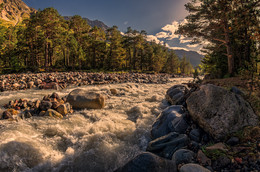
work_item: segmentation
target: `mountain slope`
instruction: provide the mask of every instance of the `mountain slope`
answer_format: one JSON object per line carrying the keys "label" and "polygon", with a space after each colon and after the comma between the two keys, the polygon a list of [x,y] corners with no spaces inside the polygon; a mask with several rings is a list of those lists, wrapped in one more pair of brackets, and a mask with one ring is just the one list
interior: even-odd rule
{"label": "mountain slope", "polygon": [[186,58],[190,60],[191,64],[195,67],[199,65],[200,64],[202,59],[204,56],[194,51],[177,50],[174,50],[176,54],[179,58],[183,58],[181,57],[186,56]]}
{"label": "mountain slope", "polygon": [[20,22],[24,18],[28,18],[32,13],[36,12],[36,10],[27,6],[22,0],[0,0],[0,20],[1,18],[3,22],[4,21],[9,22],[15,25],[16,24]]}
{"label": "mountain slope", "polygon": [[[82,18],[87,21],[88,25],[90,25],[92,27],[96,26],[103,29],[104,30],[106,30],[110,27],[108,26],[101,21],[97,20],[91,20],[87,18]],[[71,18],[71,16],[64,16],[65,21],[66,20],[70,20]]]}

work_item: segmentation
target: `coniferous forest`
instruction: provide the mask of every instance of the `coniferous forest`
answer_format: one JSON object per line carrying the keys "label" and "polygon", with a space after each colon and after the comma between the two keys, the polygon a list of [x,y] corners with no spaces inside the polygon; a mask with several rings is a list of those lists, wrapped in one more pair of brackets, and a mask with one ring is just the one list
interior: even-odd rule
{"label": "coniferous forest", "polygon": [[[33,15],[14,26],[5,22],[1,21],[0,32],[0,72],[5,73],[27,71],[69,71],[74,70],[97,71],[133,71],[144,72],[149,71],[160,72],[189,74],[195,72],[187,57],[178,58],[175,53],[164,45],[158,44],[154,42],[148,42],[146,39],[147,34],[145,30],[139,31],[135,30],[129,27],[125,33],[120,32],[116,25],[106,30],[96,27],[90,27],[87,22],[80,16],[76,15],[66,20],[53,8],[45,8],[47,9],[37,11]],[[243,74],[248,75],[259,73],[259,42],[260,38],[259,33],[260,24],[259,20],[259,1],[253,0],[248,1],[238,0],[231,1],[223,0],[193,1],[186,4],[186,9],[190,13],[186,18],[186,23],[180,26],[177,33],[193,39],[194,44],[201,43],[205,45],[203,51],[205,56],[201,65],[196,69],[201,69],[205,73],[210,73],[212,77],[218,78]]]}
{"label": "coniferous forest", "polygon": [[180,59],[175,55],[174,51],[167,48],[163,45],[146,41],[147,32],[134,30],[129,27],[126,33],[121,33],[116,26],[114,26],[106,30],[96,27],[90,27],[86,21],[82,17],[77,15],[70,18],[70,20],[66,20],[60,15],[56,9],[52,8],[47,8],[37,12],[27,19],[23,20],[23,22],[15,26],[2,24],[0,30],[1,33],[0,38],[1,53],[0,64],[2,71],[17,72],[27,70],[32,71],[65,70],[83,70],[106,71],[137,71],[142,72],[147,71],[190,74],[194,69],[186,57]]}

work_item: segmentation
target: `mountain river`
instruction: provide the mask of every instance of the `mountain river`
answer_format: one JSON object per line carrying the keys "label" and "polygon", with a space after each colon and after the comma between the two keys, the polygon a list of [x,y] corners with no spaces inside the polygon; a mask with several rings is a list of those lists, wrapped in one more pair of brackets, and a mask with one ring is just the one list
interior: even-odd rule
{"label": "mountain river", "polygon": [[[60,172],[80,171],[99,172],[110,172],[121,166],[141,152],[146,150],[147,145],[150,140],[150,131],[153,123],[158,115],[168,104],[164,98],[167,89],[174,85],[189,82],[193,78],[173,78],[170,83],[164,84],[139,84],[131,83],[104,85],[95,85],[79,87],[83,89],[105,94],[107,98],[105,108],[100,110],[86,110],[77,111],[60,120],[49,117],[34,117],[29,119],[16,121],[0,120],[0,172],[36,171],[43,172],[47,171]],[[31,100],[42,99],[44,95],[51,94],[55,90],[40,90],[33,89],[22,91],[9,91],[0,93],[0,114],[4,111],[3,105],[14,99],[26,98]],[[56,92],[61,96],[65,96],[75,88],[69,88]],[[113,95],[109,92],[111,88],[117,89],[119,95]]]}

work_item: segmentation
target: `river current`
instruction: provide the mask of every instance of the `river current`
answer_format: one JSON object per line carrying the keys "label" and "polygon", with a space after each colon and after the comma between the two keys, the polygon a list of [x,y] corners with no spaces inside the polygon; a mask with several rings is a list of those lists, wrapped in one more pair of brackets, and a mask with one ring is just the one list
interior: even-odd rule
{"label": "river current", "polygon": [[[165,96],[167,89],[174,85],[189,82],[192,78],[173,78],[171,83],[163,84],[139,84],[131,83],[104,85],[97,85],[78,87],[80,88],[97,92],[107,96],[105,109],[97,110],[86,110],[76,111],[61,120],[55,119],[48,117],[34,117],[29,119],[16,121],[0,120],[0,171],[7,172],[12,171],[16,172],[20,171],[65,172],[75,171],[98,172],[111,172],[123,165],[141,152],[146,150],[147,145],[150,140],[150,133],[151,127],[156,118],[161,111],[168,106]],[[7,103],[11,100],[23,98],[31,100],[42,99],[43,96],[54,92],[54,90],[27,90],[23,91],[11,91],[0,93],[0,114],[4,111],[3,105]],[[70,88],[56,92],[61,96],[65,96],[75,88]],[[119,95],[111,95],[110,88],[117,89]]]}

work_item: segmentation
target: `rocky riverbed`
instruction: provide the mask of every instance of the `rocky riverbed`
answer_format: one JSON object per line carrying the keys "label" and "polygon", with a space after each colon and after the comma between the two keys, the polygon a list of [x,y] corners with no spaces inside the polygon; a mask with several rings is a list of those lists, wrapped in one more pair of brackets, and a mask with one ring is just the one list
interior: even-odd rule
{"label": "rocky riverbed", "polygon": [[[161,111],[169,105],[165,98],[165,92],[173,85],[190,82],[191,78],[176,78],[165,84],[124,83],[120,84],[90,85],[78,87],[84,90],[102,94],[106,97],[105,107],[102,109],[89,109],[77,110],[64,116],[63,119],[54,118],[49,116],[34,116],[23,120],[19,118],[6,120],[0,120],[0,171],[102,171],[113,171],[122,166],[137,155],[146,150],[147,145],[151,139],[150,134],[151,126]],[[51,95],[55,91],[61,98],[67,95],[76,88],[66,88],[59,91],[55,90],[42,90],[36,89],[13,91],[7,91],[0,93],[0,114],[7,110],[3,107],[11,101],[23,99],[34,102],[38,100],[42,101],[44,96]]]}
{"label": "rocky riverbed", "polygon": [[248,102],[243,99],[243,93],[235,87],[229,90],[209,84],[205,85],[191,84],[192,78],[168,78],[167,83],[163,84],[130,83],[82,86],[75,88],[66,88],[59,90],[44,90],[35,89],[15,91],[7,91],[0,93],[0,114],[2,114],[0,122],[0,171],[111,171],[122,172],[126,171],[143,172],[179,171],[183,172],[238,171],[260,171],[260,165],[260,133],[259,120]]}
{"label": "rocky riverbed", "polygon": [[167,83],[172,76],[168,74],[157,74],[123,73],[112,73],[108,74],[100,73],[73,72],[57,72],[55,73],[38,73],[34,74],[30,73],[22,74],[18,74],[0,75],[0,91],[17,90],[22,90],[34,88],[43,89],[51,89],[60,90],[68,87],[88,85],[105,84],[125,83],[129,82],[134,83],[147,83],[160,84]]}

